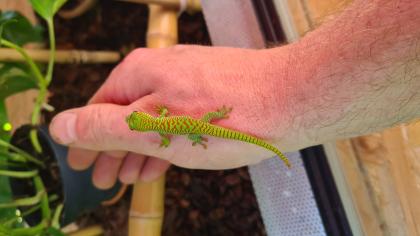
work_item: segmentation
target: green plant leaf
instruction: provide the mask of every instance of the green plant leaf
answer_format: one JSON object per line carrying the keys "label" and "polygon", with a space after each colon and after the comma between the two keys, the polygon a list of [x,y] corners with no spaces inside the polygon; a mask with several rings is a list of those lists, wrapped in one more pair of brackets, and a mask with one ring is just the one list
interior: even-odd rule
{"label": "green plant leaf", "polygon": [[3,37],[4,27],[9,23],[13,22],[13,20],[0,20],[0,47],[2,42],[3,41],[1,41]]}
{"label": "green plant leaf", "polygon": [[[10,202],[12,199],[12,195],[9,183],[9,178],[4,176],[0,176],[0,203]],[[5,209],[0,209],[0,225],[2,224],[1,222],[7,221],[7,220],[12,218],[15,217],[15,213],[16,209],[14,208],[9,208]]]}
{"label": "green plant leaf", "polygon": [[10,138],[10,134],[9,130],[4,129],[5,125],[9,123],[8,119],[7,110],[5,104],[5,98],[13,94],[33,88],[37,88],[37,83],[33,79],[32,75],[27,71],[28,67],[25,65],[17,63],[0,63],[0,140],[3,140],[7,142]]}
{"label": "green plant leaf", "polygon": [[53,10],[54,14],[68,1],[66,0],[56,0],[54,4],[54,8]]}
{"label": "green plant leaf", "polygon": [[[12,199],[11,191],[10,189],[8,177],[1,176],[0,179],[0,202],[4,203],[5,202],[10,202]],[[1,217],[1,212],[0,215]],[[14,216],[14,213],[13,214]]]}
{"label": "green plant leaf", "polygon": [[3,101],[7,97],[13,94],[33,88],[37,88],[37,83],[33,80],[31,75],[29,74],[15,63],[6,63],[1,65],[0,70],[0,101]]}
{"label": "green plant leaf", "polygon": [[60,231],[60,230],[53,227],[49,227],[46,231],[46,234],[44,235],[49,236],[65,236],[65,234]]}
{"label": "green plant leaf", "polygon": [[[0,100],[0,129],[0,140],[3,140],[7,142],[10,138],[10,132],[8,132],[3,129],[3,125],[7,123],[8,122],[8,118],[5,104],[4,100]],[[0,147],[0,151],[4,151],[7,150],[6,148],[2,147]]]}
{"label": "green plant leaf", "polygon": [[11,229],[11,227],[8,227],[10,226],[0,224],[0,236],[6,236],[10,233]]}
{"label": "green plant leaf", "polygon": [[0,37],[8,40],[20,46],[30,42],[42,42],[43,38],[42,36],[43,30],[41,26],[34,26],[23,16],[19,12],[7,11],[5,12],[0,12],[0,25],[2,25],[2,35],[0,32]]}
{"label": "green plant leaf", "polygon": [[53,19],[52,18],[55,14],[62,6],[67,0],[30,0],[30,2],[35,11],[43,18],[48,21]]}

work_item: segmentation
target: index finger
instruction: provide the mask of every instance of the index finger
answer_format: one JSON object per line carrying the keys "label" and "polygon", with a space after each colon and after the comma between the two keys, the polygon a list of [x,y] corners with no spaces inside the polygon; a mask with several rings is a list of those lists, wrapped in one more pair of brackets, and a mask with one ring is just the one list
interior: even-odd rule
{"label": "index finger", "polygon": [[125,57],[123,61],[114,68],[105,82],[92,97],[87,104],[98,103],[111,103],[121,105],[127,105],[153,92],[154,82],[155,76],[148,72],[158,65],[151,65],[150,58],[153,54],[152,49],[141,48],[135,50]]}

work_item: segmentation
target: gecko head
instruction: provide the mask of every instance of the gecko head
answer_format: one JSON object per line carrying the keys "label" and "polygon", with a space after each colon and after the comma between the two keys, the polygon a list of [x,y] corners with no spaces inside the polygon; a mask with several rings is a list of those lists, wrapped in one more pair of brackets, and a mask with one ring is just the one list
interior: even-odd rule
{"label": "gecko head", "polygon": [[139,112],[135,111],[126,117],[126,121],[128,125],[131,130],[144,131],[150,130],[151,122],[150,122],[153,117],[150,115],[144,112]]}

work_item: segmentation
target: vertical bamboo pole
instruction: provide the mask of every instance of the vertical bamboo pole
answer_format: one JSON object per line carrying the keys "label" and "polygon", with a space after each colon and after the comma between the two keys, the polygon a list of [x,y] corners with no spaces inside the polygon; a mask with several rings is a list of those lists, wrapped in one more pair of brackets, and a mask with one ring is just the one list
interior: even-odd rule
{"label": "vertical bamboo pole", "polygon": [[[128,234],[130,236],[156,236],[161,234],[164,210],[164,193],[165,177],[164,175],[152,182],[146,183],[141,181],[135,182],[131,203]],[[147,37],[147,47],[152,48],[162,48],[177,44],[177,10],[172,8],[166,8],[161,6],[149,4],[149,19]]]}

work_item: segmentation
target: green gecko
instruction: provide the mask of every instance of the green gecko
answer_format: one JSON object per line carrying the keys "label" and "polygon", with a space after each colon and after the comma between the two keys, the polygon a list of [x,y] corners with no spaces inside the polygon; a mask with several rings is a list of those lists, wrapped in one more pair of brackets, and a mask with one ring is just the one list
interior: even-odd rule
{"label": "green gecko", "polygon": [[159,133],[161,137],[161,147],[168,147],[170,143],[170,134],[181,135],[187,135],[188,139],[193,141],[192,145],[200,144],[205,148],[207,148],[205,142],[209,141],[201,135],[207,135],[217,137],[242,141],[257,145],[273,152],[278,156],[279,156],[286,166],[290,168],[290,164],[288,158],[275,147],[261,139],[251,135],[212,124],[210,122],[215,119],[223,119],[228,118],[228,114],[231,112],[232,108],[227,108],[224,106],[215,112],[210,112],[206,114],[200,119],[195,119],[189,116],[170,116],[167,108],[161,105],[158,109],[159,117],[154,117],[147,113],[134,111],[125,119],[130,129],[142,132],[146,132],[150,131]]}

